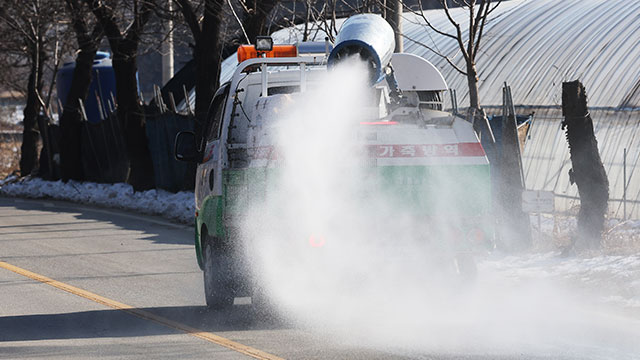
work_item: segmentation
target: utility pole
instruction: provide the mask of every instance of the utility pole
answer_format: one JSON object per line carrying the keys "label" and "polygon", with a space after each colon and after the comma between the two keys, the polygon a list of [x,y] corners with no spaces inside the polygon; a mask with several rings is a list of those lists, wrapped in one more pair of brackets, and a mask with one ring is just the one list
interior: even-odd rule
{"label": "utility pole", "polygon": [[[174,73],[174,55],[173,32],[173,22],[170,15],[165,24],[166,38],[163,42],[161,47],[162,55],[162,84],[164,85],[173,77]],[[169,14],[172,14],[172,4],[173,0],[167,0],[167,7]]]}
{"label": "utility pole", "polygon": [[386,19],[390,24],[394,30],[395,38],[395,53],[402,53],[403,51],[402,21],[403,0],[388,0],[384,3],[386,4],[386,9],[385,13],[386,15]]}

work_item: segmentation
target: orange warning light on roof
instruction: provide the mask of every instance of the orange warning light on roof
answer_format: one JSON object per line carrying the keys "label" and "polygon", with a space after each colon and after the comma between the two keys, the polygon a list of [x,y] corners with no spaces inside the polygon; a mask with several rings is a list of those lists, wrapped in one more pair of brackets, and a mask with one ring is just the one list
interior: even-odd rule
{"label": "orange warning light on roof", "polygon": [[[260,55],[265,54],[264,56],[269,58],[278,57],[297,57],[297,47],[294,45],[274,45],[271,51],[260,52],[259,51]],[[259,57],[254,45],[240,45],[237,51],[238,63],[240,63],[248,59],[255,58]]]}

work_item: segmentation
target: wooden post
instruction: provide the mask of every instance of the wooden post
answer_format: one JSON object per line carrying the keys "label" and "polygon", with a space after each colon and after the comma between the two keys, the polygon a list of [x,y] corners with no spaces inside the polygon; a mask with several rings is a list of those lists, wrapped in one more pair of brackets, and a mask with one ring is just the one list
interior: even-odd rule
{"label": "wooden post", "polygon": [[531,227],[529,215],[522,211],[522,195],[524,188],[524,183],[517,127],[515,109],[513,105],[510,87],[505,83],[503,90],[503,103],[502,132],[501,136],[502,142],[500,154],[497,158],[498,164],[499,188],[497,189],[501,224],[499,228],[501,240],[508,250],[516,250],[528,247],[531,243]]}
{"label": "wooden post", "polygon": [[609,185],[606,173],[599,154],[591,117],[587,105],[587,98],[584,86],[578,81],[562,83],[562,105],[564,120],[561,128],[566,131],[566,136],[570,151],[572,167],[569,171],[570,182],[577,184],[581,204],[578,216],[578,230],[572,245],[578,245],[588,248],[596,248],[600,246],[609,195]]}

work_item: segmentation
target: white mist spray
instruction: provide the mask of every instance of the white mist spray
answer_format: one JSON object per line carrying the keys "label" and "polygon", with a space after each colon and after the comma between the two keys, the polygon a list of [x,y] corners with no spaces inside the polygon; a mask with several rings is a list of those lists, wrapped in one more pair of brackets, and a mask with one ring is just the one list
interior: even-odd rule
{"label": "white mist spray", "polygon": [[[369,120],[372,93],[366,68],[357,62],[348,61],[328,72],[325,80],[314,84],[305,94],[296,94],[271,131],[271,141],[278,151],[277,167],[272,170],[266,197],[251,202],[242,230],[252,261],[251,266],[262,287],[275,305],[292,320],[362,345],[412,353],[531,354],[546,356],[563,355],[580,357],[601,353],[631,358],[637,347],[633,340],[640,331],[638,321],[627,321],[622,329],[620,319],[598,313],[574,295],[546,282],[524,283],[492,273],[480,273],[476,284],[463,283],[448,269],[453,263],[453,257],[441,232],[416,219],[409,210],[380,191],[380,184],[370,176],[358,136],[359,122]],[[433,202],[447,202],[446,194],[456,192],[455,183],[440,181],[442,197],[434,198]],[[605,343],[594,352],[594,343]],[[428,243],[435,243],[446,244],[435,248]]]}

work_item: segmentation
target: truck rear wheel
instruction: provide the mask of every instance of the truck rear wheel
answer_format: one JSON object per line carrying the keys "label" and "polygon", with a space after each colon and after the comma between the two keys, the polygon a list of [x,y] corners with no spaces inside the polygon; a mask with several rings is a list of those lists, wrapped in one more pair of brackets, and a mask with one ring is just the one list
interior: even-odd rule
{"label": "truck rear wheel", "polygon": [[204,252],[204,286],[206,303],[208,308],[215,310],[220,310],[227,309],[233,306],[235,295],[235,280],[233,262],[231,256],[221,249],[216,249],[214,238],[205,235]]}

